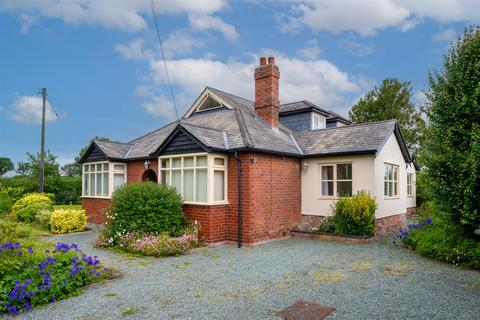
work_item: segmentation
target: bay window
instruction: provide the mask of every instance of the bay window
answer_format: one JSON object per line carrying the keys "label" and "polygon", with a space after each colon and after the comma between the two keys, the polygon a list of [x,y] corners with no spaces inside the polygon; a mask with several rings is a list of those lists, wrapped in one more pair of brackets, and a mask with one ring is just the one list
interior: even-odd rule
{"label": "bay window", "polygon": [[352,196],[352,163],[339,163],[337,164],[332,164],[320,165],[321,191],[321,197],[337,197]]}
{"label": "bay window", "polygon": [[227,162],[225,157],[221,155],[202,153],[204,154],[196,154],[177,156],[161,156],[159,161],[160,183],[174,187],[183,198],[185,203],[200,204],[226,203],[227,199],[226,195],[227,191],[227,185],[226,180],[227,178],[226,169]]}
{"label": "bay window", "polygon": [[106,162],[97,162],[95,163],[91,163],[83,164],[82,169],[82,196],[87,197],[94,197],[105,198],[110,197],[112,192],[117,188],[126,182],[126,164],[118,164]]}
{"label": "bay window", "polygon": [[398,187],[399,167],[396,165],[384,163],[384,196],[387,198],[398,197],[399,193]]}

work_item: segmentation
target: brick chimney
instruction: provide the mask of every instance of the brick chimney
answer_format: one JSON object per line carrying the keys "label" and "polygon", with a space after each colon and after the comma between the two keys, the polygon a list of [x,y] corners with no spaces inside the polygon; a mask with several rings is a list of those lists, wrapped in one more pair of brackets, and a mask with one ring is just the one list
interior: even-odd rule
{"label": "brick chimney", "polygon": [[260,57],[260,66],[256,68],[254,75],[255,83],[255,111],[259,116],[262,119],[273,128],[279,128],[279,81],[280,75],[278,66],[275,63],[274,57],[268,57],[268,63],[266,57]]}

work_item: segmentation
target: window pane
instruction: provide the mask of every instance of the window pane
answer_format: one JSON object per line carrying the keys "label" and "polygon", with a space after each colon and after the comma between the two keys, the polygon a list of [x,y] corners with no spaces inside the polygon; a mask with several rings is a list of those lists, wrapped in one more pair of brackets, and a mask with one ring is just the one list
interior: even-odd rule
{"label": "window pane", "polygon": [[388,165],[384,165],[384,180],[388,180]]}
{"label": "window pane", "polygon": [[179,170],[175,170],[173,171],[172,172],[172,186],[175,187],[175,188],[180,195],[181,193],[181,171]]}
{"label": "window pane", "polygon": [[[192,170],[184,170],[183,179],[184,177],[183,184],[183,189],[184,187],[183,194],[184,192],[183,197],[185,201],[194,201],[194,183],[193,179],[194,175],[194,171]],[[193,163],[193,157],[192,159],[192,165]]]}
{"label": "window pane", "polygon": [[197,169],[196,172],[196,202],[206,202],[207,200],[207,170],[205,169]]}
{"label": "window pane", "polygon": [[184,167],[193,167],[194,165],[194,158],[192,157],[185,157],[184,160]]}
{"label": "window pane", "polygon": [[83,171],[85,172],[89,172],[89,165],[83,165]]}
{"label": "window pane", "polygon": [[340,180],[351,180],[352,178],[352,165],[350,164],[338,164],[337,167],[337,179]]}
{"label": "window pane", "polygon": [[391,180],[393,180],[393,168],[390,164],[388,167],[389,173],[388,179]]}
{"label": "window pane", "polygon": [[333,166],[322,166],[321,169],[321,174],[322,180],[333,180]]}
{"label": "window pane", "polygon": [[90,182],[89,191],[89,195],[94,196],[95,196],[95,174],[90,174]]}
{"label": "window pane", "polygon": [[398,183],[394,182],[392,183],[393,185],[393,195],[396,196],[398,195],[398,191],[397,189]]}
{"label": "window pane", "polygon": [[389,185],[388,196],[392,196],[393,194],[393,182],[389,182],[388,185]]}
{"label": "window pane", "polygon": [[93,165],[90,165],[90,172],[94,172],[95,170],[95,165],[91,164]]}
{"label": "window pane", "polygon": [[386,180],[384,183],[384,195],[387,196],[388,196],[388,183]]}
{"label": "window pane", "polygon": [[83,193],[86,195],[88,195],[89,178],[89,175],[88,174],[84,174],[84,189]]}
{"label": "window pane", "polygon": [[219,166],[224,166],[225,164],[225,160],[222,158],[214,158],[214,165]]}
{"label": "window pane", "polygon": [[181,166],[181,158],[175,158],[173,159],[172,160],[172,167],[175,168],[180,168]]}
{"label": "window pane", "polygon": [[337,183],[337,196],[342,197],[347,196],[351,196],[352,194],[352,182],[350,181],[340,181],[338,182]]}
{"label": "window pane", "polygon": [[103,176],[103,194],[104,196],[108,196],[109,190],[109,175],[108,173],[104,173]]}
{"label": "window pane", "polygon": [[225,189],[224,191],[225,183],[225,172],[223,171],[214,171],[214,201],[218,201],[225,200]]}
{"label": "window pane", "polygon": [[103,169],[104,171],[108,171],[109,169],[109,165],[110,164],[107,163],[103,164]]}
{"label": "window pane", "polygon": [[333,181],[322,181],[322,195],[325,196],[333,196]]}
{"label": "window pane", "polygon": [[124,184],[125,176],[126,175],[122,174],[115,173],[114,176],[114,184],[113,189],[115,190],[119,188],[120,186]]}
{"label": "window pane", "polygon": [[170,173],[169,171],[161,171],[161,184],[166,186],[169,185],[170,181],[169,177]]}
{"label": "window pane", "polygon": [[398,167],[394,166],[393,166],[393,170],[394,174],[393,179],[394,181],[398,181]]}
{"label": "window pane", "polygon": [[170,159],[164,159],[162,160],[161,161],[161,167],[164,168],[169,168],[170,166]]}
{"label": "window pane", "polygon": [[125,165],[114,165],[114,170],[123,171],[125,170]]}
{"label": "window pane", "polygon": [[96,194],[97,196],[101,196],[102,194],[102,175],[101,173],[97,173],[96,176]]}
{"label": "window pane", "polygon": [[200,156],[196,158],[196,164],[197,168],[199,166],[207,166],[207,157],[205,156]]}
{"label": "window pane", "polygon": [[103,169],[102,170],[103,166],[102,164],[96,164],[96,171],[102,171]]}

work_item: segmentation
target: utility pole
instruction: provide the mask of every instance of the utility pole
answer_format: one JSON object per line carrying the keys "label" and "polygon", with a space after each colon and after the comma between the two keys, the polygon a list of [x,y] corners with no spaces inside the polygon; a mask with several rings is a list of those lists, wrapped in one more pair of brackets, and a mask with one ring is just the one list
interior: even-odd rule
{"label": "utility pole", "polygon": [[42,96],[43,101],[42,108],[42,114],[41,135],[41,139],[40,160],[40,170],[39,174],[40,192],[42,193],[44,190],[44,169],[45,153],[44,149],[45,141],[45,124],[46,102],[47,90],[46,88],[42,88],[40,92]]}

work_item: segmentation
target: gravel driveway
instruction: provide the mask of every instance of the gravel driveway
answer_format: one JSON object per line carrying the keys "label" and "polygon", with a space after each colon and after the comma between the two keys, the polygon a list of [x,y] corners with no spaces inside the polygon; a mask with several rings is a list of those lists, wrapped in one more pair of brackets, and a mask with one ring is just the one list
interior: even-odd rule
{"label": "gravel driveway", "polygon": [[165,258],[134,258],[104,250],[95,250],[90,244],[95,235],[92,231],[79,234],[56,236],[59,240],[78,243],[85,252],[99,256],[105,265],[113,266],[123,272],[123,277],[110,282],[91,286],[78,296],[41,307],[16,318],[19,319],[230,319],[276,319],[274,314],[301,299],[317,302],[338,309],[327,319],[480,319],[480,272],[461,269],[425,259],[407,250],[394,247],[388,238],[366,245],[357,245],[297,239],[288,239],[242,249],[231,246],[223,246],[202,249],[181,257]]}

